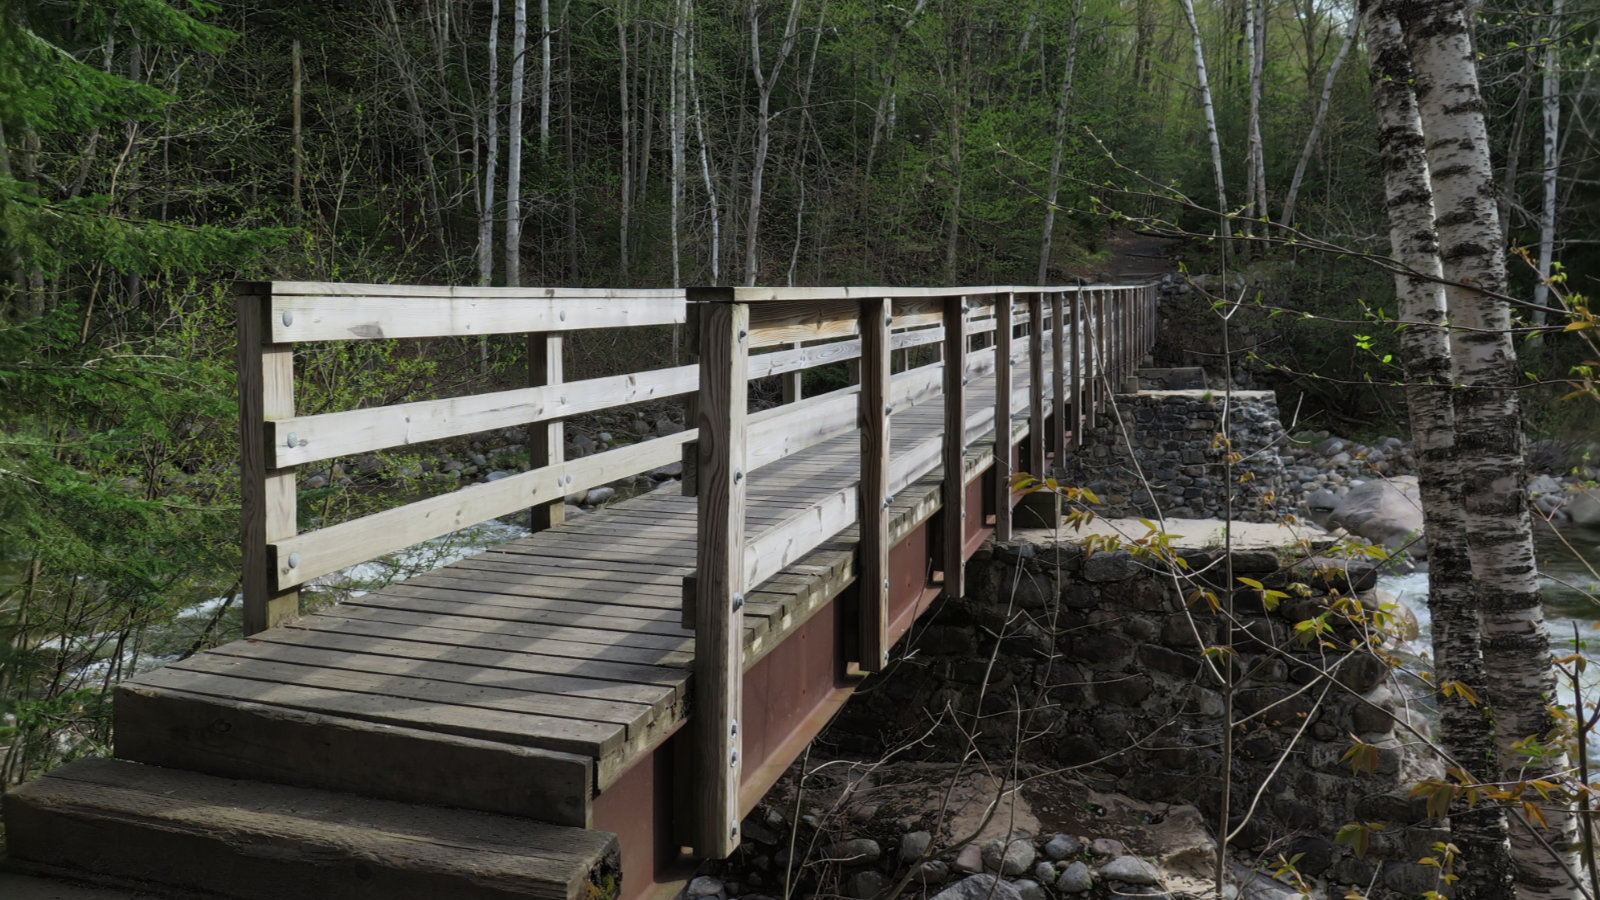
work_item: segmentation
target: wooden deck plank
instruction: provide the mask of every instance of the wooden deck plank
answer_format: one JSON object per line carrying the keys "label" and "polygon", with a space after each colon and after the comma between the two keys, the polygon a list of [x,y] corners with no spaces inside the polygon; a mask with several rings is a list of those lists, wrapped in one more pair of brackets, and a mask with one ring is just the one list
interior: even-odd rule
{"label": "wooden deck plank", "polygon": [[554,694],[544,694],[489,685],[463,684],[393,673],[358,671],[217,654],[200,654],[166,668],[307,687],[327,688],[410,699],[427,703],[520,712],[590,723],[611,724],[627,728],[642,728],[651,716],[649,705]]}
{"label": "wooden deck plank", "polygon": [[[605,613],[552,610],[534,605],[518,604],[510,596],[495,593],[462,591],[450,592],[435,588],[409,587],[400,583],[381,593],[368,594],[346,601],[341,607],[371,607],[434,613],[439,615],[501,620],[523,624],[549,624],[599,631],[627,632],[653,635],[693,637],[664,615],[622,615],[623,608],[608,609]],[[445,596],[449,594],[459,594],[463,600]],[[626,607],[630,611],[641,609],[637,607]]]}
{"label": "wooden deck plank", "polygon": [[672,690],[651,684],[596,680],[569,675],[443,660],[368,653],[353,647],[331,649],[301,644],[260,641],[243,641],[230,644],[218,649],[218,655],[386,676],[399,676],[451,683],[494,687],[533,693],[572,696],[645,705],[655,714],[667,712],[675,698]]}
{"label": "wooden deck plank", "polygon": [[443,621],[420,624],[399,624],[375,618],[340,617],[335,613],[299,618],[285,628],[346,635],[361,635],[496,652],[517,652],[555,660],[570,659],[642,665],[680,670],[692,663],[692,652],[570,640],[542,635],[517,635],[461,629]]}
{"label": "wooden deck plank", "polygon": [[391,657],[407,660],[443,662],[492,669],[566,676],[631,685],[651,685],[669,690],[680,697],[688,675],[678,666],[659,666],[557,656],[544,652],[532,652],[423,641],[407,637],[389,637],[285,627],[258,633],[252,639],[278,644]]}
{"label": "wooden deck plank", "polygon": [[140,684],[199,694],[390,724],[574,753],[597,759],[623,745],[625,730],[622,726],[448,704],[419,704],[408,698],[269,682],[189,671],[169,666],[140,677]]}
{"label": "wooden deck plank", "polygon": [[442,626],[463,631],[476,631],[499,635],[539,638],[546,637],[593,645],[631,647],[692,653],[693,637],[680,637],[513,621],[465,615],[442,617],[436,614],[395,608],[349,606],[342,604],[337,609],[324,612],[325,616],[381,621],[404,625]]}

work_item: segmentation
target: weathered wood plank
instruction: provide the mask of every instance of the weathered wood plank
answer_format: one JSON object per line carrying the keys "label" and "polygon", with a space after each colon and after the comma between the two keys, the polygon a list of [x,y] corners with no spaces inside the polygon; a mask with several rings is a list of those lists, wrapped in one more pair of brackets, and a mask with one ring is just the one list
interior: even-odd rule
{"label": "weathered wood plank", "polygon": [[996,338],[995,351],[996,367],[993,381],[994,395],[994,421],[1004,426],[994,428],[994,479],[996,520],[995,529],[996,540],[1004,541],[1012,539],[1012,514],[1010,482],[1012,473],[1012,433],[1010,425],[1013,414],[1012,401],[1012,361],[1014,328],[1013,315],[1015,295],[1008,295],[996,307]]}
{"label": "weathered wood plank", "polygon": [[1027,298],[1030,339],[1029,348],[1029,453],[1027,462],[1028,474],[1040,479],[1045,478],[1045,456],[1047,433],[1045,425],[1044,368],[1044,354],[1046,343],[1043,327],[1043,309],[1042,296],[1038,293],[1030,293]]}
{"label": "weathered wood plank", "polygon": [[[357,617],[327,614],[298,618],[293,624],[293,628],[339,635],[360,635],[490,651],[523,653],[553,659],[591,660],[686,670],[692,661],[691,642],[678,642],[679,650],[569,639],[562,633],[549,629],[536,633],[507,633],[503,630],[486,631],[480,628],[463,628],[458,620],[422,617],[421,622],[401,623],[387,621],[377,615]],[[361,610],[365,614],[379,611]]]}
{"label": "weathered wood plank", "polygon": [[964,595],[966,497],[965,482],[956,474],[962,472],[966,448],[966,362],[968,346],[965,324],[968,303],[964,296],[944,299],[945,342],[944,427],[943,461],[945,474],[942,502],[944,525],[941,537],[945,574],[943,592],[945,599],[956,600]]}
{"label": "weathered wood plank", "polygon": [[270,343],[268,317],[272,301],[270,289],[245,288],[236,296],[241,469],[241,522],[243,618],[245,635],[269,628],[299,612],[299,594],[292,586],[277,586],[269,544],[294,537],[297,529],[295,470],[272,465],[266,437],[271,420],[294,416],[294,383],[292,346]]}
{"label": "weathered wood plank", "polygon": [[1049,450],[1054,456],[1058,467],[1064,464],[1066,425],[1065,398],[1065,329],[1063,295],[1059,292],[1052,292],[1050,296],[1051,318],[1051,373],[1050,394],[1051,414],[1048,444]]}
{"label": "weathered wood plank", "polygon": [[462,631],[537,638],[548,638],[588,645],[629,647],[652,650],[683,652],[692,650],[694,639],[656,634],[609,630],[509,620],[461,614],[445,616],[397,608],[342,605],[322,614],[330,618],[363,619],[404,625],[439,626]]}
{"label": "weathered wood plank", "polygon": [[[346,792],[385,799],[449,806],[522,816],[554,824],[586,828],[592,825],[593,762],[588,757],[399,726],[374,723],[125,682],[118,687],[113,709],[116,757],[166,768]],[[285,629],[271,629],[261,635],[279,634]]]}
{"label": "weathered wood plank", "polygon": [[680,324],[685,320],[685,303],[680,297],[642,296],[579,297],[566,295],[538,296],[539,288],[530,288],[510,297],[458,296],[440,297],[400,296],[392,292],[368,295],[293,295],[274,292],[271,308],[270,337],[274,343],[465,336],[536,332],[560,332],[591,329]]}
{"label": "weathered wood plank", "polygon": [[378,556],[541,503],[561,501],[568,493],[602,484],[676,460],[682,444],[694,436],[685,432],[518,474],[492,483],[470,486],[454,492],[271,543],[276,584],[282,590]]}
{"label": "weathered wood plank", "polygon": [[741,770],[738,718],[742,709],[743,594],[742,567],[746,479],[746,388],[749,350],[753,343],[750,306],[736,303],[708,303],[702,311],[697,521],[701,532],[695,556],[698,574],[695,613],[694,715],[690,723],[692,747],[691,769],[697,790],[690,814],[688,845],[705,858],[726,858],[739,844],[739,789]]}
{"label": "weathered wood plank", "polygon": [[860,463],[859,497],[856,504],[860,526],[859,663],[863,671],[882,672],[888,660],[888,542],[887,513],[891,459],[891,424],[893,412],[890,331],[893,321],[887,299],[861,300],[859,326],[863,346],[861,370],[862,391],[858,422]]}

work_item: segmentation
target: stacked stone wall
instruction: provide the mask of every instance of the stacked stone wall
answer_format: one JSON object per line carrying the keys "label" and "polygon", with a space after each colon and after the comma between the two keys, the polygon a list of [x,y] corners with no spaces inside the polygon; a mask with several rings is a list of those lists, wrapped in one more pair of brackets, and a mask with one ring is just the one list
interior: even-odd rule
{"label": "stacked stone wall", "polygon": [[[1104,517],[1184,518],[1220,518],[1228,511],[1230,483],[1233,519],[1252,522],[1280,520],[1300,504],[1299,482],[1288,478],[1280,453],[1288,444],[1271,391],[1238,391],[1229,396],[1207,390],[1165,390],[1116,395],[1113,406],[1097,415],[1081,449],[1069,455],[1059,474],[1065,483],[1090,489],[1102,502],[1093,511]],[[1227,459],[1231,448],[1238,448],[1230,482]]]}
{"label": "stacked stone wall", "polygon": [[[1352,590],[1370,587],[1371,571],[1336,559],[1284,559],[1274,551],[1235,551],[1233,573],[1293,595],[1295,583],[1308,585],[1311,596],[1293,596],[1269,612],[1256,589],[1235,591],[1232,619],[1193,596],[1202,589],[1224,596],[1224,565],[1219,552],[1186,552],[1186,569],[1151,564],[1122,551],[1087,554],[1076,545],[1035,540],[997,544],[972,562],[968,597],[941,607],[898,655],[908,661],[847,709],[839,731],[907,736],[924,726],[929,711],[952,708],[972,718],[979,742],[1001,759],[1022,740],[1023,755],[1040,767],[1083,766],[1110,779],[1102,784],[1140,800],[1195,804],[1214,825],[1219,812],[1224,766],[1233,766],[1232,808],[1237,816],[1261,798],[1235,845],[1302,858],[1301,870],[1331,885],[1380,886],[1411,897],[1428,888],[1437,871],[1415,864],[1444,833],[1424,823],[1422,803],[1407,797],[1408,787],[1432,772],[1408,727],[1428,733],[1421,715],[1407,711],[1386,659],[1370,651],[1367,631],[1339,611],[1376,609],[1375,601]],[[1205,650],[1232,641],[1235,753],[1230,763],[1222,757],[1225,688]],[[1388,822],[1363,860],[1333,842],[1341,825],[1357,822]],[[1356,773],[1345,759],[1355,737],[1377,748],[1375,771]],[[1331,629],[1313,641],[1299,636],[1296,625],[1323,615]],[[951,729],[944,739],[965,740]],[[1217,666],[1231,657],[1212,655]]]}

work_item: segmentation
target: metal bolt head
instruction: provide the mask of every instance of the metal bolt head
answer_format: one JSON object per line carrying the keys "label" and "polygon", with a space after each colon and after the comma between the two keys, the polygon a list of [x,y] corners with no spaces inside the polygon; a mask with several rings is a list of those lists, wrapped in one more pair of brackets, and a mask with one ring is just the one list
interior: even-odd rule
{"label": "metal bolt head", "polygon": [[287,561],[289,568],[293,569],[298,567],[300,562],[300,555],[296,552],[290,554]]}
{"label": "metal bolt head", "polygon": [[735,719],[730,720],[730,736],[737,736],[738,732],[738,721]]}
{"label": "metal bolt head", "polygon": [[739,829],[738,823],[733,823],[730,827],[730,836],[736,838],[738,837]]}
{"label": "metal bolt head", "polygon": [[565,321],[567,317],[566,310],[561,310],[558,315],[559,321]]}
{"label": "metal bolt head", "polygon": [[883,584],[883,589],[887,591],[890,589],[890,583],[889,579],[884,579]]}
{"label": "metal bolt head", "polygon": [[745,599],[742,593],[735,593],[732,598],[731,603],[732,609],[736,611],[740,610],[745,604]]}
{"label": "metal bolt head", "polygon": [[281,319],[284,326],[290,326],[293,322],[293,315],[292,311],[286,310],[281,313]]}
{"label": "metal bolt head", "polygon": [[734,768],[738,766],[739,758],[739,754],[737,749],[733,749],[730,754],[730,768]]}
{"label": "metal bolt head", "polygon": [[733,480],[736,484],[741,482],[745,474],[740,470],[736,469],[733,474]]}
{"label": "metal bolt head", "polygon": [[748,333],[745,329],[740,329],[737,333],[737,338],[739,341],[743,341],[748,337]]}
{"label": "metal bolt head", "polygon": [[289,448],[294,448],[298,446],[297,434],[292,432],[287,434],[285,444]]}

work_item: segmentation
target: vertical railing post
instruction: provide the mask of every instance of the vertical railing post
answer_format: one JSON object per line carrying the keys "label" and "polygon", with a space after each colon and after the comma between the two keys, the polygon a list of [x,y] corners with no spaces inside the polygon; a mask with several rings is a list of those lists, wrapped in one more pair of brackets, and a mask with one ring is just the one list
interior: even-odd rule
{"label": "vertical railing post", "polygon": [[[803,370],[797,370],[781,375],[781,399],[784,404],[793,403],[803,398]],[[796,342],[789,345],[791,349],[800,349],[804,344],[800,342]]]}
{"label": "vertical railing post", "polygon": [[[536,387],[561,384],[564,380],[563,359],[563,338],[557,333],[530,333],[527,338],[528,377],[530,386]],[[532,424],[529,436],[530,468],[536,469],[564,462],[564,424],[560,419],[548,422]],[[530,531],[540,531],[562,524],[565,519],[565,498],[558,498],[550,502],[533,507],[530,511]]]}
{"label": "vertical railing post", "polygon": [[1029,293],[1027,297],[1029,341],[1029,424],[1030,432],[1028,446],[1029,450],[1028,471],[1036,480],[1045,478],[1047,436],[1043,395],[1044,380],[1043,351],[1045,339],[1043,326],[1042,293]]}
{"label": "vertical railing post", "polygon": [[1109,337],[1110,311],[1112,294],[1111,290],[1105,290],[1099,297],[1097,301],[1098,316],[1096,326],[1097,351],[1096,356],[1098,370],[1095,381],[1096,399],[1094,411],[1104,409],[1112,376],[1110,354],[1113,347]]}
{"label": "vertical railing post", "polygon": [[1013,315],[1014,293],[1006,293],[996,297],[995,313],[996,323],[995,335],[994,458],[992,470],[995,495],[995,537],[1002,542],[1012,537],[1011,479],[1013,446],[1012,437],[1012,373]]}
{"label": "vertical railing post", "polygon": [[1066,418],[1065,407],[1065,377],[1064,316],[1062,292],[1058,290],[1051,293],[1051,345],[1052,353],[1051,378],[1051,419],[1049,449],[1054,456],[1056,466],[1063,465],[1065,453]]}
{"label": "vertical railing post", "polygon": [[1083,442],[1083,333],[1082,325],[1084,297],[1082,290],[1074,291],[1074,298],[1072,304],[1070,345],[1071,343],[1071,381],[1072,415],[1071,442],[1074,449],[1081,447]]}
{"label": "vertical railing post", "polygon": [[743,669],[744,541],[747,480],[745,436],[750,315],[748,304],[724,301],[703,303],[700,318],[700,408],[698,418],[698,478],[694,685],[692,727],[695,810],[690,844],[702,858],[726,858],[739,844],[739,797]]}
{"label": "vertical railing post", "polygon": [[[294,537],[297,532],[295,468],[268,468],[272,457],[266,444],[266,422],[294,416],[294,378],[292,345],[271,343],[272,284],[268,283],[242,283],[235,288],[238,338],[238,392],[241,458],[243,631],[247,635],[262,631],[298,613],[299,590],[278,591],[276,573],[297,563],[293,560],[277,561],[269,545]],[[293,434],[280,438],[287,441],[296,440]]]}
{"label": "vertical railing post", "polygon": [[944,300],[944,394],[945,406],[943,455],[944,477],[942,492],[944,581],[943,597],[955,600],[964,594],[964,556],[966,512],[964,466],[966,449],[965,436],[965,396],[967,349],[966,313],[968,299],[964,296],[952,296]]}
{"label": "vertical railing post", "polygon": [[858,509],[860,524],[858,591],[860,614],[859,668],[868,672],[882,671],[888,660],[889,543],[888,536],[891,407],[890,402],[891,368],[890,335],[892,320],[891,308],[887,297],[862,300],[859,313],[861,389],[858,418],[861,459]]}

